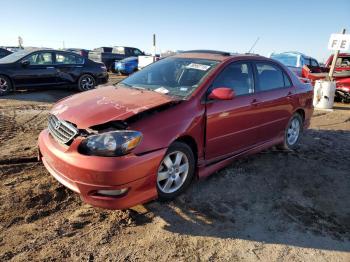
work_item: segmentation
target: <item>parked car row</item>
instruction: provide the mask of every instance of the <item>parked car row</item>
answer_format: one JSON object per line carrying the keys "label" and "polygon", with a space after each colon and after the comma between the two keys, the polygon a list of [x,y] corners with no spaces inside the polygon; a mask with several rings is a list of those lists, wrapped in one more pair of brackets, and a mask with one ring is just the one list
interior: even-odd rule
{"label": "parked car row", "polygon": [[[316,59],[297,52],[285,52],[283,53],[272,53],[270,57],[280,62],[288,67],[302,80],[311,82],[312,85],[314,85],[316,80],[325,79],[327,78],[333,59],[333,54],[328,58],[324,66],[320,66]],[[335,72],[333,76],[336,82],[336,87],[335,100],[339,102],[350,103],[350,53],[340,53],[337,59],[336,63]]]}
{"label": "parked car row", "polygon": [[142,51],[136,48],[132,47],[127,47],[117,46],[115,47],[104,47],[93,49],[95,50],[90,51],[88,57],[92,60],[97,62],[104,63],[109,71],[115,72],[116,62],[117,62],[126,58],[131,57],[137,57],[144,54]]}
{"label": "parked car row", "polygon": [[274,53],[270,54],[270,58],[272,58],[280,62],[286,66],[299,77],[302,77],[302,69],[306,64],[306,66],[319,67],[319,65],[318,61],[314,58],[307,56],[306,55],[299,52],[284,52],[282,53]]}
{"label": "parked car row", "polygon": [[0,96],[5,95],[12,91],[23,87],[28,88],[44,86],[53,86],[57,87],[64,86],[69,86],[76,87],[78,90],[83,91],[94,89],[96,85],[107,83],[108,79],[108,75],[107,70],[104,64],[95,62],[74,53],[63,51],[45,49],[32,51],[24,50],[13,53],[1,59],[0,60]]}

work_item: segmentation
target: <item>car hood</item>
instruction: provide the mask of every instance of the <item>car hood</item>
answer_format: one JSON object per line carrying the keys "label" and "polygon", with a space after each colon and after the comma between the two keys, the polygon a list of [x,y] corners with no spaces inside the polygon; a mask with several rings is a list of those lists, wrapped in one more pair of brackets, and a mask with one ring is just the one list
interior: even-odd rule
{"label": "car hood", "polygon": [[76,125],[80,129],[84,129],[96,125],[102,124],[110,121],[121,120],[125,120],[132,116],[147,110],[148,110],[177,100],[169,96],[152,91],[135,89],[118,86],[108,86],[105,87],[77,94],[60,101],[55,105],[51,111],[51,114],[55,115],[59,118],[70,122]]}

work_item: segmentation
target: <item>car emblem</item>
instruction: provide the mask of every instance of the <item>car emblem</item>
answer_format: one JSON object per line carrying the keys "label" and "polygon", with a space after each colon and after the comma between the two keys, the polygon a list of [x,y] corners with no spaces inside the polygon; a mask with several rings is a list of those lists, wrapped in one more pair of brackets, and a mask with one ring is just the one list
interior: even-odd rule
{"label": "car emblem", "polygon": [[56,122],[54,128],[56,130],[58,130],[60,127],[61,123],[60,122]]}

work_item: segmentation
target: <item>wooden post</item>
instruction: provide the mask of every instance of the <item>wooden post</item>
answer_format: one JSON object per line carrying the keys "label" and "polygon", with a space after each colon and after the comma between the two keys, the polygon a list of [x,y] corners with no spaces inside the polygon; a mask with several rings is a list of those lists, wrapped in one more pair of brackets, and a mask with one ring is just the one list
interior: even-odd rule
{"label": "wooden post", "polygon": [[[340,51],[338,50],[337,49],[334,53],[334,54],[331,66],[329,73],[329,78],[332,82],[333,80],[333,76],[335,69],[337,59]],[[346,30],[347,29],[343,28],[342,33],[343,34],[345,34]]]}

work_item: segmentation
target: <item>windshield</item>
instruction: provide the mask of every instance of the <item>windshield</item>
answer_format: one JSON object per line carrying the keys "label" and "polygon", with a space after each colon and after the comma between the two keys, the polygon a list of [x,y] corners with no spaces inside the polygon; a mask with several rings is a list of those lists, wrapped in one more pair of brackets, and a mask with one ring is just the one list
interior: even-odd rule
{"label": "windshield", "polygon": [[26,51],[22,50],[24,51],[19,51],[11,54],[1,59],[0,58],[0,63],[13,63],[19,60],[30,53],[31,52]]}
{"label": "windshield", "polygon": [[297,67],[297,56],[292,54],[272,54],[271,57],[272,58],[278,61],[287,66]]}
{"label": "windshield", "polygon": [[179,96],[184,98],[190,95],[200,84],[203,80],[215,67],[220,62],[213,60],[169,57],[161,60],[144,68],[144,69],[132,75],[120,83],[133,88],[153,90],[153,91],[174,96]]}

